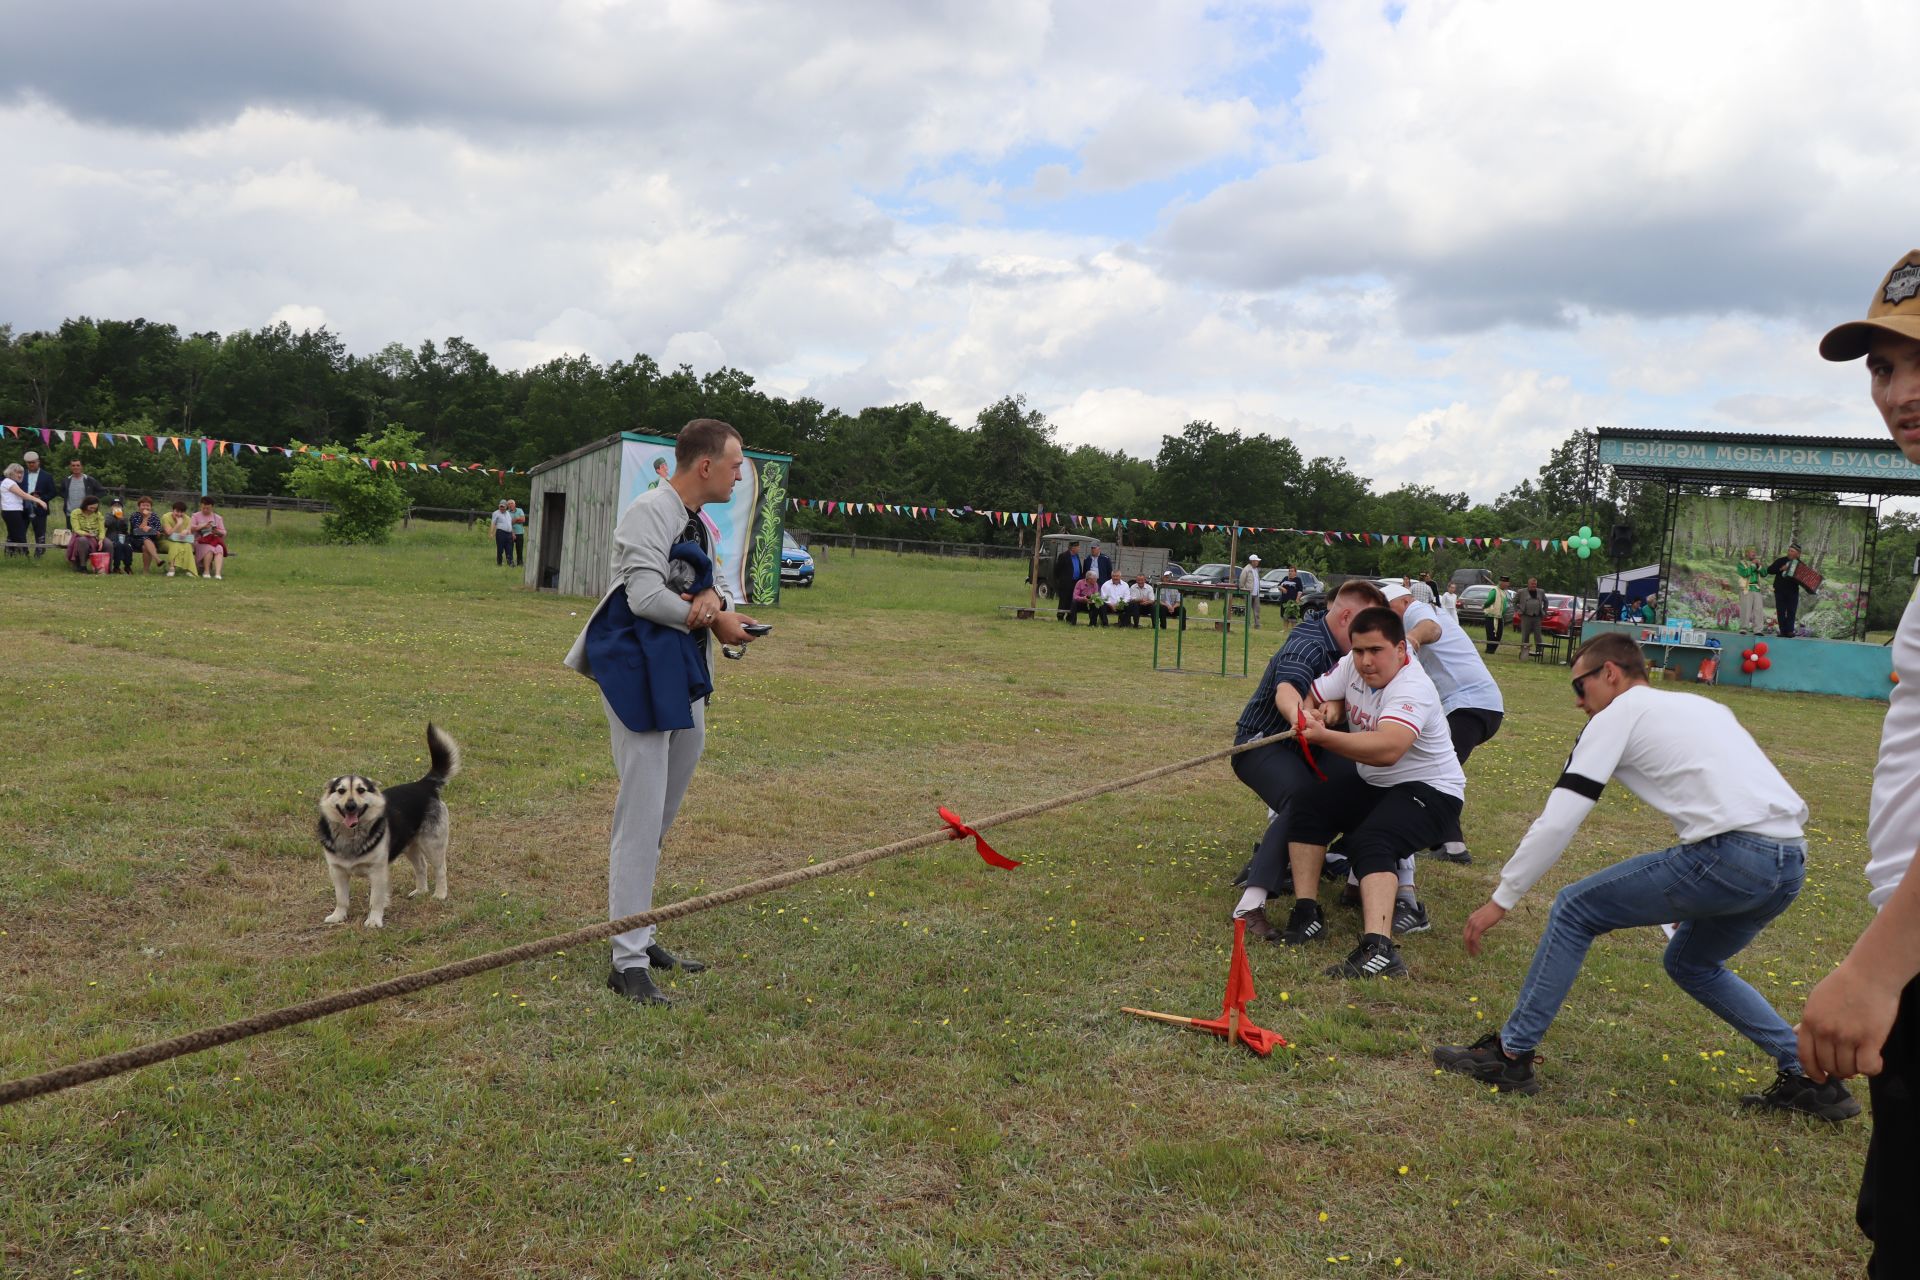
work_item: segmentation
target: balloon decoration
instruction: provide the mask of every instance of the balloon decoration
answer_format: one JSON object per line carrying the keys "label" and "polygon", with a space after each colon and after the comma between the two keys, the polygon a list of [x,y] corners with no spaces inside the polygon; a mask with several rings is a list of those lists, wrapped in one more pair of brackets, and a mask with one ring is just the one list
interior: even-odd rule
{"label": "balloon decoration", "polygon": [[1742,671],[1750,675],[1758,670],[1762,671],[1770,669],[1772,662],[1768,652],[1768,644],[1761,640],[1742,653]]}
{"label": "balloon decoration", "polygon": [[1587,559],[1596,551],[1600,549],[1602,542],[1593,532],[1590,526],[1583,525],[1567,542],[1568,549],[1576,554],[1582,559]]}

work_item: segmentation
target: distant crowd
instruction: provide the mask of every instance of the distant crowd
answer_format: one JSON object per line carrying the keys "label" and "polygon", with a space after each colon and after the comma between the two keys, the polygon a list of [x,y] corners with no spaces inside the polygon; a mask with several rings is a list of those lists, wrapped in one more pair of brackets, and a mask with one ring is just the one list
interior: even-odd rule
{"label": "distant crowd", "polygon": [[165,515],[157,514],[152,497],[138,497],[130,514],[121,498],[103,499],[102,487],[77,458],[70,462],[67,475],[57,479],[42,466],[38,453],[27,452],[20,463],[9,464],[0,475],[0,519],[5,520],[5,555],[44,557],[48,549],[50,518],[55,500],[62,504],[61,521],[52,528],[51,543],[75,572],[132,574],[136,555],[145,574],[161,568],[168,578],[178,575],[222,580],[229,551],[226,526],[211,497],[201,497],[198,510],[190,513],[186,502],[176,500]]}

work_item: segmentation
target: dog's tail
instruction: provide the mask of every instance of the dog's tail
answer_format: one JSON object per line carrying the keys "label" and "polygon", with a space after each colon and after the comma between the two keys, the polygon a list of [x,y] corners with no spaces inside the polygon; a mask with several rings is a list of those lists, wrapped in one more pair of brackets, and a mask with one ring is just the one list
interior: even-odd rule
{"label": "dog's tail", "polygon": [[459,746],[450,736],[430,722],[427,726],[427,738],[430,752],[431,768],[423,780],[441,786],[459,773],[461,765],[461,755]]}

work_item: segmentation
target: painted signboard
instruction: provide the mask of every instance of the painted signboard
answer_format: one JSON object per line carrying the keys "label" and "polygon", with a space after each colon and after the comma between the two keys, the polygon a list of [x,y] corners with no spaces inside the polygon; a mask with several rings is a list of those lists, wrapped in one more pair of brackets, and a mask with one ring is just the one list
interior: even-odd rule
{"label": "painted signboard", "polygon": [[[1891,444],[1866,440],[1842,447],[1830,444],[1796,445],[1778,440],[1746,443],[1691,439],[1679,435],[1669,439],[1609,437],[1603,434],[1597,443],[1600,464],[1625,467],[1755,474],[1785,488],[1798,478],[1920,481],[1920,469]],[[1861,492],[1875,492],[1869,485]]]}
{"label": "painted signboard", "polygon": [[[787,491],[788,457],[748,450],[741,477],[728,503],[706,505],[703,510],[721,569],[739,597],[749,603],[777,603],[780,589],[779,570]],[[643,493],[667,481],[674,469],[674,441],[666,438],[623,432],[619,511]]]}

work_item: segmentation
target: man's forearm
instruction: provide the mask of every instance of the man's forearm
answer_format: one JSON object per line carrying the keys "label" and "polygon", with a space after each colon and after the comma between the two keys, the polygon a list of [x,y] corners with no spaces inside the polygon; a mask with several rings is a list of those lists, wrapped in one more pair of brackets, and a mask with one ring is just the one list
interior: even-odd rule
{"label": "man's forearm", "polygon": [[1357,733],[1335,733],[1317,740],[1314,745],[1362,764],[1377,766],[1389,766],[1400,760],[1411,744],[1402,737],[1376,730]]}
{"label": "man's forearm", "polygon": [[1869,972],[1883,973],[1894,986],[1903,988],[1920,974],[1920,875],[1914,869],[1920,862],[1918,854],[1891,897],[1862,934],[1847,958],[1848,965],[1864,965]]}

